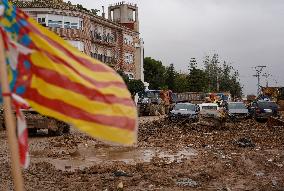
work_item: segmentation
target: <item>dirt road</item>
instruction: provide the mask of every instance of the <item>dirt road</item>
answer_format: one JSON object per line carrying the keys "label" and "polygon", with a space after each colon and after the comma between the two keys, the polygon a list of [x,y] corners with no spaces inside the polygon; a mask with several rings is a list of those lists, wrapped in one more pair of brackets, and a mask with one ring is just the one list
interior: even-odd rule
{"label": "dirt road", "polygon": [[[24,171],[26,190],[119,190],[118,187],[124,190],[234,190],[284,190],[284,128],[268,127],[266,125],[249,120],[236,124],[226,124],[224,128],[213,127],[202,124],[172,124],[161,118],[140,118],[139,142],[136,147],[130,148],[112,147],[88,137],[74,129],[69,136],[57,137],[48,137],[43,131],[39,136],[29,138],[31,161],[30,169]],[[0,131],[0,151],[1,169],[0,176],[1,190],[12,190],[12,186],[7,155],[7,143],[4,131]]]}

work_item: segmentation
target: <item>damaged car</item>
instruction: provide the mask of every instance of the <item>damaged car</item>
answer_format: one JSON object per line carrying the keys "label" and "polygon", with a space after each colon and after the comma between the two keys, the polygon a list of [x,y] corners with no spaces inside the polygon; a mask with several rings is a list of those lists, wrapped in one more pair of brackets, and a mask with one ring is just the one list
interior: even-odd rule
{"label": "damaged car", "polygon": [[199,119],[199,108],[197,105],[190,103],[177,103],[174,107],[172,111],[169,113],[169,117],[170,121],[174,122],[183,121],[197,122]]}
{"label": "damaged car", "polygon": [[225,107],[228,119],[230,119],[232,121],[237,121],[247,119],[249,116],[249,112],[246,106],[243,102],[228,102]]}

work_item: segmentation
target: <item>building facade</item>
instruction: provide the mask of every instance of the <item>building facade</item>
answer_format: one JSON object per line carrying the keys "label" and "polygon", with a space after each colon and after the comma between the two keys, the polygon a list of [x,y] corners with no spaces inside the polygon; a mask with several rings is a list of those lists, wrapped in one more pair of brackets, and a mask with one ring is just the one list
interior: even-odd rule
{"label": "building facade", "polygon": [[99,60],[112,67],[116,70],[123,70],[127,74],[130,79],[140,79],[144,82],[143,67],[143,41],[139,35],[139,30],[138,9],[137,5],[122,2],[114,5],[110,5],[108,9],[108,18],[105,18],[104,10],[101,16],[97,15],[98,10],[93,9],[89,10],[80,5],[73,5],[69,2],[65,2],[62,0],[23,0],[21,1],[12,1],[16,6],[20,8],[32,17],[39,23],[55,33],[67,41],[76,48],[90,56]]}

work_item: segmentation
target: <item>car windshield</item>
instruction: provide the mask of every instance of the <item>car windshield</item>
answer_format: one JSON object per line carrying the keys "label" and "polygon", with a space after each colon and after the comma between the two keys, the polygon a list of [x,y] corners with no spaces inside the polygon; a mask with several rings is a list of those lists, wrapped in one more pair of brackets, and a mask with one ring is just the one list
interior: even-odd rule
{"label": "car windshield", "polygon": [[175,104],[174,110],[184,110],[191,111],[189,110],[194,111],[195,111],[195,105],[185,104],[177,104],[176,106]]}
{"label": "car windshield", "polygon": [[228,105],[228,109],[246,109],[246,107],[244,103],[229,103]]}
{"label": "car windshield", "polygon": [[147,93],[146,91],[146,96],[144,97],[151,98],[159,98],[159,92],[153,91],[148,91]]}
{"label": "car windshield", "polygon": [[278,107],[276,103],[274,102],[258,102],[259,107],[264,108],[277,108]]}
{"label": "car windshield", "polygon": [[207,110],[217,110],[217,106],[202,106],[202,109]]}
{"label": "car windshield", "polygon": [[159,98],[159,91],[145,91],[147,92],[141,91],[143,92],[139,92],[138,94],[140,98]]}

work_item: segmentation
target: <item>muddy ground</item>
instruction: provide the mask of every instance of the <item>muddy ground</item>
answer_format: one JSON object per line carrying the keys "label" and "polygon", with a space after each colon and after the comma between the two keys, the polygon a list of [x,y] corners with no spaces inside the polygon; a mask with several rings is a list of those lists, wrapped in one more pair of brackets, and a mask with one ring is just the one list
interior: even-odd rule
{"label": "muddy ground", "polygon": [[[36,191],[41,190],[103,190],[107,191],[116,190],[224,190],[264,190],[284,190],[284,127],[272,127],[264,123],[258,123],[252,120],[247,120],[236,124],[228,123],[223,127],[212,127],[209,123],[189,124],[173,124],[162,118],[140,118],[139,137],[139,144],[134,148],[112,147],[90,138],[73,129],[70,135],[59,137],[49,137],[43,132],[29,139],[31,159],[30,169],[24,171],[24,175],[26,190]],[[5,131],[1,130],[0,135],[0,161],[1,165],[0,180],[0,190],[12,190],[12,185],[7,154],[7,143]]]}

